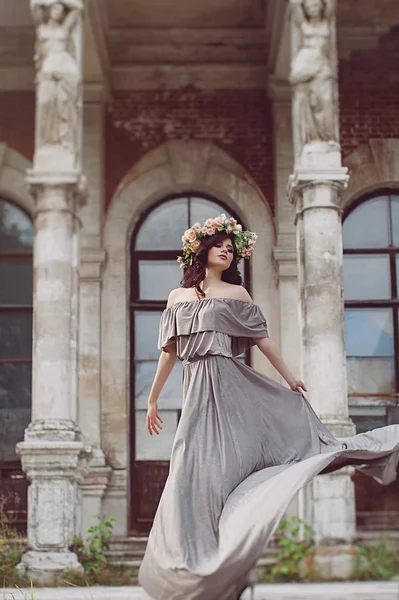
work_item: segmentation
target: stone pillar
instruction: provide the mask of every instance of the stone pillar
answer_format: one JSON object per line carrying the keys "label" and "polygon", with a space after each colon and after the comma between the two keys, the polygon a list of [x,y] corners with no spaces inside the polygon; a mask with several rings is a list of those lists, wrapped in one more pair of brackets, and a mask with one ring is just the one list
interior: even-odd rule
{"label": "stone pillar", "polygon": [[[300,341],[298,317],[298,270],[296,250],[295,207],[287,201],[287,181],[292,169],[293,153],[292,142],[291,105],[291,91],[289,82],[269,77],[268,94],[272,101],[275,157],[275,191],[277,242],[273,250],[273,256],[277,266],[280,325],[279,345],[282,356],[293,373],[299,373],[301,368],[300,351]],[[302,518],[303,496],[304,491],[300,490],[288,507],[286,515],[288,519],[295,514]],[[279,381],[284,384],[283,378]]]}
{"label": "stone pillar", "polygon": [[84,133],[83,160],[84,170],[90,191],[90,196],[87,203],[82,209],[80,215],[82,224],[81,237],[79,348],[80,365],[79,370],[79,394],[78,421],[86,441],[93,448],[93,456],[81,487],[83,496],[82,530],[85,534],[88,528],[94,524],[94,516],[103,512],[103,499],[111,474],[111,469],[107,464],[102,446],[101,425],[101,399],[100,376],[101,352],[101,269],[106,256],[101,243],[104,200],[104,105],[106,92],[102,84],[87,84],[85,88],[84,109]]}
{"label": "stone pillar", "polygon": [[81,96],[82,0],[31,0],[32,13],[37,27],[36,55],[37,79],[35,152],[32,170],[28,171],[27,180],[35,200],[33,332],[32,420],[25,432],[24,441],[16,445],[30,483],[28,497],[28,549],[23,556],[19,567],[29,578],[46,583],[64,569],[81,569],[76,556],[70,549],[74,537],[80,528],[80,483],[89,450],[85,449],[77,423],[77,368],[79,273],[79,231],[78,210],[85,196],[85,187],[81,172]]}
{"label": "stone pillar", "polygon": [[[290,201],[296,208],[297,252],[299,267],[299,290],[300,324],[302,340],[302,375],[308,389],[307,397],[323,422],[337,437],[354,435],[355,428],[348,415],[342,267],[343,258],[340,195],[348,180],[347,168],[342,167],[338,130],[338,100],[335,31],[335,0],[328,0],[312,3],[291,0],[292,57],[290,79],[293,86],[293,130],[295,159],[294,172],[290,178]],[[319,545],[314,561],[314,566],[321,576],[346,577],[352,566],[350,546],[355,534],[355,511],[353,483],[350,478],[351,469],[345,468],[334,474],[316,477],[309,488],[313,500],[307,510],[308,518],[312,522],[315,542]],[[341,546],[337,549],[328,549],[332,544]]]}

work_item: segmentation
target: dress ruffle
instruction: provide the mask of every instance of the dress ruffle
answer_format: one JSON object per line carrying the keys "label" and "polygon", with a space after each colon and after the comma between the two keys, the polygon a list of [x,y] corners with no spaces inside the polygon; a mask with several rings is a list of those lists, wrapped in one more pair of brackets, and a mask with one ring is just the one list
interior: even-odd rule
{"label": "dress ruffle", "polygon": [[[258,305],[254,303],[228,298],[207,298],[209,299],[178,302],[163,312],[161,318],[159,330],[158,346],[159,350],[176,341],[179,336],[186,336],[206,332],[216,332],[228,335],[232,338],[232,356],[236,356],[244,352],[255,344],[255,339],[268,337],[266,318]],[[214,309],[217,304],[217,310]]]}

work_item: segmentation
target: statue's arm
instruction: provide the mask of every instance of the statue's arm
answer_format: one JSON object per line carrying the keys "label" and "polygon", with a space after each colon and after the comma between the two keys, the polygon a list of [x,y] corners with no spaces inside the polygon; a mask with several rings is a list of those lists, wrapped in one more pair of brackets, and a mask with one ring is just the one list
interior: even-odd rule
{"label": "statue's arm", "polygon": [[337,0],[326,0],[325,10],[326,18],[329,21],[335,16],[337,7]]}
{"label": "statue's arm", "polygon": [[300,26],[305,19],[305,17],[302,5],[302,0],[291,0],[290,5],[291,13],[293,17],[295,22]]}
{"label": "statue's arm", "polygon": [[81,11],[78,7],[78,9],[75,8],[70,10],[65,18],[64,25],[65,29],[69,32],[71,32],[76,24],[78,20],[79,16],[79,14]]}
{"label": "statue's arm", "polygon": [[32,16],[34,21],[36,25],[40,25],[44,20],[44,11],[43,7],[37,5],[33,5],[31,9]]}

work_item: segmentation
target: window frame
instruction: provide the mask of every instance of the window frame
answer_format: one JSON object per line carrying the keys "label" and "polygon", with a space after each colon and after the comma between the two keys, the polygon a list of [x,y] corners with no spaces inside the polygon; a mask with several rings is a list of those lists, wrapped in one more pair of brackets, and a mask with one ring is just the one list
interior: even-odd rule
{"label": "window frame", "polygon": [[[7,510],[15,520],[14,525],[22,535],[26,535],[27,521],[27,502],[28,482],[25,475],[21,467],[21,460],[17,458],[14,460],[0,460],[0,487],[9,490],[13,499],[15,493],[20,500],[12,500]],[[0,304],[0,314],[6,314],[27,313],[31,315],[33,324],[33,285],[32,288],[31,304]],[[0,250],[0,261],[5,259],[17,262],[24,260],[30,260],[33,272],[33,244],[30,252],[9,252]],[[30,364],[32,367],[33,351],[32,347],[30,359],[24,358],[0,358],[0,364]],[[4,196],[0,196],[0,199],[25,214],[31,223],[34,231],[34,222],[31,215],[21,206],[17,203]]]}
{"label": "window frame", "polygon": [[[346,300],[344,296],[344,309],[351,308],[387,308],[391,310],[392,316],[393,351],[394,371],[394,392],[390,393],[348,393],[348,397],[378,397],[382,399],[396,398],[396,406],[399,406],[399,304],[397,280],[398,276],[396,269],[396,256],[399,256],[399,248],[392,245],[384,248],[343,248],[343,256],[350,255],[388,255],[389,259],[389,263],[391,298],[387,299],[373,300]],[[381,188],[369,193],[361,196],[357,199],[343,212],[342,219],[342,225],[353,211],[366,202],[384,196],[389,198],[389,224],[392,234],[392,214],[390,198],[396,195],[399,199],[399,189],[391,188]],[[385,408],[389,408],[388,402]]]}

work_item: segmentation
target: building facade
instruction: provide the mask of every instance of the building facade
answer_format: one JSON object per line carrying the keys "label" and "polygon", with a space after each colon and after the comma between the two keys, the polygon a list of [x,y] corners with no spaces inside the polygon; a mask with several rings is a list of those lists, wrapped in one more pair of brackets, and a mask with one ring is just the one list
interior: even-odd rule
{"label": "building facade", "polygon": [[[169,290],[179,285],[181,274],[176,261],[183,229],[223,210],[260,235],[251,262],[241,268],[249,292],[267,316],[270,333],[291,370],[306,380],[309,400],[323,421],[339,437],[399,421],[399,9],[395,0],[344,0],[251,0],[151,3],[140,0],[0,0],[0,353],[0,482],[19,529],[28,531],[29,548],[22,565],[30,574],[77,566],[76,557],[69,549],[74,533],[87,529],[99,513],[115,516],[117,537],[146,537],[166,478],[171,445],[180,414],[181,369],[177,364],[159,400],[165,428],[159,438],[148,437],[145,427],[146,401],[159,354],[157,343],[158,324]],[[357,536],[399,531],[399,490],[397,481],[385,488],[348,468],[316,478],[292,503],[289,510],[313,525],[315,542],[350,545]],[[257,349],[241,359],[277,381],[279,376]]]}

